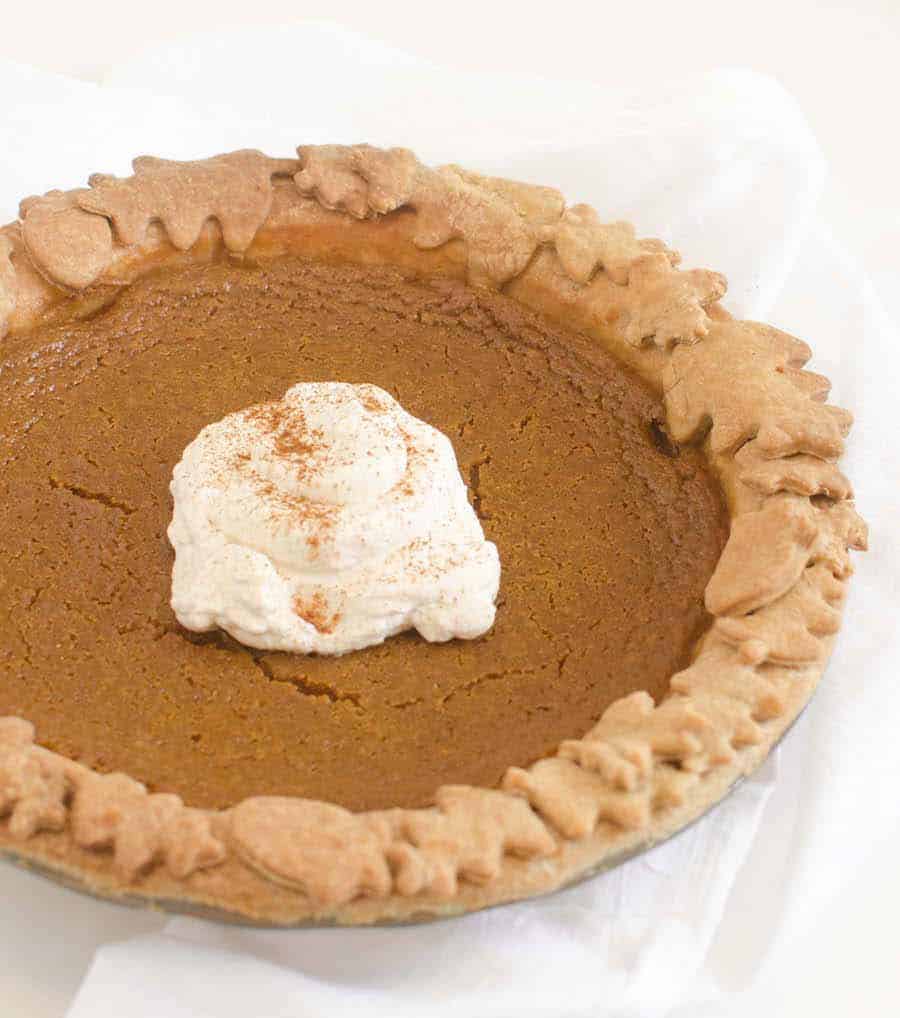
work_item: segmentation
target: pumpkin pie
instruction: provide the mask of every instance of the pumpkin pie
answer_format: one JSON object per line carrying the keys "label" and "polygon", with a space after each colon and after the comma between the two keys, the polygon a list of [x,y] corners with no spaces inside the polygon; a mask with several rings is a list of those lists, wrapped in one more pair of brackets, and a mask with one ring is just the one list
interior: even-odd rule
{"label": "pumpkin pie", "polygon": [[[244,150],[189,164],[140,157],[130,178],[93,175],[87,188],[29,198],[0,238],[0,852],[102,896],[165,903],[263,923],[364,923],[457,913],[553,890],[665,837],[705,811],[760,762],[809,699],[828,659],[851,569],[847,549],[866,546],[849,483],[836,465],[851,421],[847,412],[825,403],[828,381],[804,369],[809,347],[771,326],[734,320],[721,305],[726,281],[715,271],[681,269],[675,252],[546,188],[420,163],[407,149],[306,146],[291,160]],[[167,539],[172,468],[200,428],[236,410],[274,399],[298,381],[372,382],[450,438],[485,536],[497,545],[504,566],[494,627],[480,639],[431,644],[411,632],[338,658],[248,648],[222,632],[192,633],[179,625],[170,606],[173,551]]]}

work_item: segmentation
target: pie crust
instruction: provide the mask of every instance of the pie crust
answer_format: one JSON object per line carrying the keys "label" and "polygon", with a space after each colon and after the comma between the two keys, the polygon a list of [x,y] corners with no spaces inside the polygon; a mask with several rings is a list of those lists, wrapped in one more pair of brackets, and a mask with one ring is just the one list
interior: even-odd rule
{"label": "pie crust", "polygon": [[811,354],[806,344],[768,325],[733,320],[720,304],[726,281],[714,271],[680,269],[678,256],[659,241],[639,239],[627,223],[606,224],[585,204],[567,208],[557,190],[478,175],[455,166],[425,168],[410,151],[359,146],[303,146],[296,161],[244,150],[188,164],[141,157],[129,178],[94,175],[86,188],[25,199],[17,222],[0,229],[0,335],[24,331],[62,309],[70,296],[95,284],[127,285],[155,266],[205,262],[218,254],[293,255],[413,268],[495,289],[597,341],[663,395],[671,438],[702,448],[723,489],[731,518],[731,534],[705,593],[706,607],[716,621],[698,644],[692,665],[670,678],[670,694],[658,704],[641,691],[614,702],[592,729],[528,768],[509,768],[499,789],[441,786],[431,807],[354,813],[330,803],[261,795],[220,811],[189,808],[174,794],[153,794],[125,774],[100,774],[37,745],[32,724],[17,717],[0,718],[0,851],[104,896],[179,903],[182,908],[211,908],[246,920],[282,924],[315,921],[365,923],[458,913],[553,890],[669,835],[699,816],[760,763],[807,702],[825,666],[837,630],[851,566],[847,550],[866,548],[866,528],[853,507],[851,485],[836,466],[852,418],[826,402],[828,380],[802,369]]}

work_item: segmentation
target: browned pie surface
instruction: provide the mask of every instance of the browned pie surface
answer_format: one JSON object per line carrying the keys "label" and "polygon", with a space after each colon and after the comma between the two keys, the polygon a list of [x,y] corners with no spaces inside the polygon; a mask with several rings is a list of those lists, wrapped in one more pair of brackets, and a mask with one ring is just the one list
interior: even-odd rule
{"label": "browned pie surface", "polygon": [[[34,720],[42,743],[103,770],[125,770],[157,790],[178,791],[191,805],[224,806],[251,794],[289,794],[329,799],[354,808],[424,805],[441,782],[495,784],[509,764],[526,764],[587,729],[613,699],[641,687],[659,697],[705,623],[701,594],[727,534],[718,492],[693,451],[674,456],[651,424],[664,416],[656,398],[598,351],[588,364],[568,352],[569,337],[506,299],[445,283],[416,282],[384,269],[337,268],[284,259],[261,267],[216,266],[158,273],[129,288],[108,309],[6,341],[0,366],[0,712]],[[172,553],[164,533],[172,510],[167,481],[184,447],[204,425],[242,406],[274,398],[299,380],[368,381],[388,389],[410,411],[450,436],[486,531],[499,548],[503,570],[497,626],[482,640],[433,646],[410,634],[338,659],[252,652],[225,637],[186,634],[168,608]]]}

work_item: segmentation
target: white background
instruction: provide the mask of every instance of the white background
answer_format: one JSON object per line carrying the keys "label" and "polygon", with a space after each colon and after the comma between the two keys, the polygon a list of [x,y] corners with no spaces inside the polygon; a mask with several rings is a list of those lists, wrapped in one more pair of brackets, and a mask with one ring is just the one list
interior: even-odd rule
{"label": "white background", "polygon": [[[900,148],[897,107],[900,96],[900,0],[858,0],[854,3],[807,0],[757,0],[735,4],[725,0],[648,0],[584,5],[557,0],[552,3],[398,3],[346,0],[331,10],[272,0],[262,5],[160,0],[135,6],[98,0],[88,5],[19,4],[2,10],[0,57],[100,82],[108,65],[120,65],[155,43],[230,25],[269,24],[310,16],[327,17],[424,57],[464,69],[520,71],[603,82],[625,80],[664,84],[692,67],[745,66],[773,74],[800,100],[832,167],[824,209],[841,239],[862,259],[895,317],[900,316]],[[900,872],[891,845],[876,851],[864,871],[848,875],[811,936],[784,946],[755,990],[731,1005],[723,1018],[798,1016],[886,1016],[900,1014],[900,950],[895,924],[900,913]],[[48,980],[34,969],[25,974],[16,946],[22,917],[0,914],[0,1018],[60,1018],[87,965],[95,940],[123,937],[161,925],[158,919],[111,908],[83,907],[75,896],[65,899],[70,909],[57,925],[43,932]],[[34,879],[35,898],[58,893]],[[0,901],[8,874],[0,871]]]}

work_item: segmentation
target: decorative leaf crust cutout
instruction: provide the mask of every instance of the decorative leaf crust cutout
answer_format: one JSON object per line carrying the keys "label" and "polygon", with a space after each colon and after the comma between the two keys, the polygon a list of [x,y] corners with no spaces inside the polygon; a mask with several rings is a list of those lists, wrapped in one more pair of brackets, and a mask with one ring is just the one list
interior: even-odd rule
{"label": "decorative leaf crust cutout", "polygon": [[455,896],[459,879],[482,883],[498,877],[505,852],[528,858],[553,854],[558,843],[538,817],[521,801],[495,791],[459,786],[445,786],[439,790],[435,809],[401,810],[356,815],[336,805],[300,799],[261,797],[245,800],[230,813],[230,838],[237,852],[257,871],[277,883],[302,890],[317,906],[339,906],[361,895],[385,896],[393,889],[407,897],[424,891],[443,899]]}
{"label": "decorative leaf crust cutout", "polygon": [[80,767],[72,776],[75,791],[70,817],[74,841],[81,847],[113,850],[116,869],[129,881],[157,863],[163,863],[173,876],[185,878],[197,870],[217,865],[225,859],[224,845],[212,835],[209,814],[185,806],[179,797],[171,794],[148,794],[143,785],[123,774],[99,775]]}
{"label": "decorative leaf crust cutout", "polygon": [[224,245],[229,251],[240,252],[247,249],[270,211],[272,200],[272,176],[290,174],[295,168],[294,160],[273,160],[256,151],[244,150],[202,161],[178,163],[151,157],[140,157],[133,161],[135,177],[123,179],[96,173],[89,180],[90,190],[79,194],[79,208],[104,216],[112,222],[118,241],[125,245],[139,244],[144,240],[148,223],[160,221],[173,245],[182,252],[195,244],[206,221],[215,218],[221,225]]}
{"label": "decorative leaf crust cutout", "polygon": [[693,342],[705,335],[709,324],[705,308],[725,293],[724,277],[706,270],[677,271],[678,257],[657,240],[636,240],[632,226],[622,223],[602,224],[593,210],[581,204],[565,211],[562,197],[556,190],[480,176],[451,165],[434,169],[419,165],[412,153],[404,149],[379,150],[364,146],[313,146],[298,150],[304,167],[294,178],[300,193],[317,198],[325,207],[346,212],[358,218],[382,215],[406,206],[417,212],[413,243],[427,250],[461,237],[467,244],[469,282],[498,288],[523,272],[541,245],[554,246],[563,269],[574,282],[584,285],[601,269],[621,291],[607,304],[606,317],[625,341],[637,347],[650,340],[664,348],[677,341]]}
{"label": "decorative leaf crust cutout", "polygon": [[9,815],[8,830],[16,838],[25,839],[41,831],[60,831],[69,826],[74,843],[84,848],[112,851],[117,872],[128,882],[155,864],[162,862],[174,877],[185,878],[197,870],[219,864],[225,857],[225,848],[211,833],[210,815],[184,806],[178,795],[149,795],[143,785],[123,774],[99,775],[82,766],[34,745],[32,726],[19,718],[0,718],[0,817]]}
{"label": "decorative leaf crust cutout", "polygon": [[737,479],[740,483],[736,493],[739,511],[749,511],[762,505],[765,497],[787,492],[809,497],[820,495],[836,501],[853,499],[852,486],[840,469],[832,462],[801,453],[776,459],[768,459],[759,453],[755,440],[745,444],[734,456],[734,464],[737,469]]}
{"label": "decorative leaf crust cutout", "polygon": [[234,848],[257,872],[278,883],[304,891],[317,905],[345,903],[362,894],[386,896],[391,888],[391,875],[385,856],[385,846],[389,839],[387,825],[372,824],[365,816],[358,817],[346,809],[327,803],[284,797],[258,797],[242,801],[231,813],[229,835]]}
{"label": "decorative leaf crust cutout", "polygon": [[60,830],[65,826],[67,782],[61,770],[32,752],[33,738],[33,726],[19,718],[0,718],[0,816],[9,816],[8,829],[15,838],[24,840],[43,830]]}
{"label": "decorative leaf crust cutout", "polygon": [[839,580],[848,577],[852,571],[847,548],[863,550],[868,546],[865,525],[848,502],[839,502],[819,509],[807,499],[786,493],[769,498],[761,509],[734,518],[730,536],[705,591],[706,606],[712,615],[743,614],[761,608],[782,596],[798,582],[807,565],[824,561]]}
{"label": "decorative leaf crust cutout", "polygon": [[79,205],[79,199],[86,191],[52,191],[43,196],[25,199],[20,205],[22,236],[27,253],[35,266],[50,282],[75,290],[84,289],[97,278],[113,259],[113,242],[110,227],[103,217],[86,214]]}
{"label": "decorative leaf crust cutout", "polygon": [[845,584],[834,575],[826,563],[806,567],[797,582],[783,595],[752,614],[740,616],[723,616],[717,619],[713,631],[724,641],[738,648],[742,659],[750,665],[766,661],[787,665],[804,665],[820,660],[823,650],[822,638],[836,634],[840,625],[840,607],[845,595]]}
{"label": "decorative leaf crust cutout", "polygon": [[695,441],[708,430],[710,447],[713,454],[734,453],[745,441],[756,438],[756,451],[766,458],[787,457],[800,452],[830,460],[840,455],[853,418],[846,411],[820,402],[828,393],[828,382],[820,376],[800,370],[812,354],[807,344],[769,326],[749,322],[721,321],[713,324],[704,343],[694,347],[681,346],[674,351],[663,378],[670,429],[674,439],[681,443]]}
{"label": "decorative leaf crust cutout", "polygon": [[614,283],[623,286],[628,284],[631,267],[641,257],[648,254],[662,254],[673,267],[679,262],[677,254],[666,249],[660,241],[651,239],[637,240],[633,226],[626,222],[602,223],[594,208],[580,204],[566,209],[547,240],[554,242],[557,254],[564,270],[576,283],[587,284],[597,270],[603,270]]}
{"label": "decorative leaf crust cutout", "polygon": [[[828,657],[851,569],[847,549],[866,547],[865,526],[854,510],[850,484],[834,463],[843,447],[851,415],[826,403],[828,380],[802,369],[811,354],[807,345],[767,325],[733,321],[716,303],[726,288],[717,272],[677,270],[678,257],[658,241],[637,239],[627,223],[604,224],[586,205],[566,209],[557,191],[480,175],[456,167],[424,168],[408,150],[357,146],[301,147],[299,163],[243,151],[192,164],[139,158],[133,178],[91,177],[91,188],[25,200],[20,224],[0,230],[0,335],[11,317],[24,329],[65,290],[105,280],[120,258],[150,264],[165,236],[175,250],[190,250],[211,218],[219,222],[225,248],[242,253],[272,225],[273,231],[323,229],[322,252],[339,236],[346,251],[357,220],[389,224],[400,210],[409,229],[385,233],[409,265],[409,244],[424,251],[455,241],[465,252],[469,282],[503,287],[556,313],[575,308],[589,335],[602,342],[630,344],[632,362],[664,391],[669,432],[676,443],[703,442],[728,498],[733,530],[705,594],[714,621],[690,666],[672,677],[670,695],[658,704],[641,691],[613,703],[590,732],[529,767],[509,769],[498,791],[450,785],[437,790],[433,808],[353,814],[333,804],[259,796],[220,813],[188,809],[177,796],[153,794],[124,774],[100,775],[33,744],[33,728],[18,718],[0,719],[0,845],[57,838],[108,859],[114,886],[136,889],[155,871],[167,873],[193,901],[204,872],[249,876],[294,902],[280,917],[376,918],[382,913],[353,911],[364,901],[378,900],[392,917],[448,908],[457,897],[470,908],[548,889],[611,856],[630,838],[649,838],[681,825],[716,800],[739,774],[755,766],[807,699]],[[296,218],[271,224],[274,178],[280,178],[279,202],[288,201]],[[220,890],[212,901],[242,911],[247,899]]]}
{"label": "decorative leaf crust cutout", "polygon": [[397,869],[397,891],[405,896],[425,890],[445,898],[455,896],[459,879],[481,884],[493,880],[500,876],[504,855],[509,854],[527,859],[546,857],[557,850],[557,841],[543,823],[523,802],[497,791],[463,786],[443,786],[436,794],[436,809],[393,811],[394,824],[402,840],[395,842],[389,852],[390,861]]}
{"label": "decorative leaf crust cutout", "polygon": [[113,260],[114,240],[123,246],[141,245],[152,222],[161,222],[172,245],[183,252],[196,243],[207,219],[219,221],[226,249],[240,253],[249,247],[272,207],[272,176],[291,174],[296,168],[296,161],[272,159],[250,149],[193,162],[177,162],[142,156],[133,161],[134,176],[126,179],[96,173],[89,180],[90,188],[71,192],[52,191],[41,197],[26,198],[20,205],[24,242],[29,255],[45,277],[63,287],[82,290],[96,280]]}

